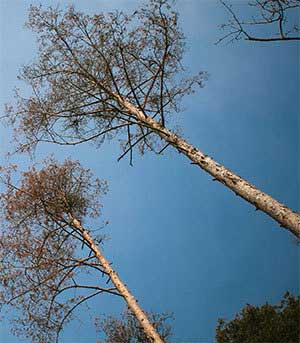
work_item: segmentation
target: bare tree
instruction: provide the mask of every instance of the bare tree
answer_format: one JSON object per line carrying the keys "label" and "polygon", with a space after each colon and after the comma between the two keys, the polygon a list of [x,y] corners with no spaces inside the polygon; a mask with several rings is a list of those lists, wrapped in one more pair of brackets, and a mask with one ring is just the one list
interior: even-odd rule
{"label": "bare tree", "polygon": [[[139,323],[129,310],[122,312],[121,319],[110,315],[103,319],[97,318],[95,323],[97,331],[104,332],[106,336],[105,339],[105,343],[136,343],[140,342],[147,343],[151,343],[145,335],[145,334]],[[147,313],[148,317],[157,331],[163,339],[165,343],[170,342],[171,330],[171,326],[167,322],[171,317],[171,315],[166,313],[161,314],[153,313]]]}
{"label": "bare tree", "polygon": [[300,40],[299,23],[299,18],[300,0],[256,0],[248,2],[248,9],[251,13],[248,19],[241,19],[236,10],[229,4],[222,0],[219,0],[230,14],[231,18],[227,23],[221,25],[221,28],[229,32],[216,42],[219,43],[225,41],[233,42],[232,41],[244,39],[244,40],[260,42],[289,41],[295,41]]}
{"label": "bare tree", "polygon": [[[86,229],[81,223],[89,216],[93,217],[99,215],[100,205],[98,196],[106,192],[107,186],[105,182],[93,178],[89,170],[82,168],[78,162],[68,160],[61,164],[51,159],[40,171],[33,167],[23,174],[19,185],[15,186],[12,180],[12,168],[4,168],[1,178],[7,188],[0,194],[2,219],[3,225],[0,238],[0,257],[1,261],[0,272],[0,298],[1,310],[13,307],[17,314],[12,321],[13,334],[25,336],[35,342],[43,343],[58,341],[60,332],[78,307],[89,300],[103,293],[123,297],[150,342],[162,343],[162,340],[136,300],[103,255],[99,247],[101,239],[94,231]],[[99,283],[95,284],[91,282],[98,275]],[[92,278],[82,276],[87,274],[94,274]]]}
{"label": "bare tree", "polygon": [[128,154],[131,164],[135,147],[142,153],[146,150],[151,150],[159,154],[169,146],[184,154],[190,161],[212,175],[215,180],[222,183],[236,194],[267,214],[297,237],[300,231],[300,215],[296,213],[229,170],[186,141],[173,130],[168,129],[174,113],[180,110],[180,100],[186,95],[193,92],[196,86],[202,87],[206,74],[201,72],[196,76],[187,78],[182,63],[184,48],[184,37],[178,25],[178,15],[171,8],[167,0],[150,0],[148,5],[129,15],[118,11],[106,14],[87,15],[77,12],[71,7],[65,12],[50,8],[44,11],[41,7],[30,7],[28,26],[39,35],[39,57],[36,62],[23,68],[20,78],[32,88],[33,96],[24,99],[18,92],[16,107],[7,107],[7,116],[11,123],[15,125],[16,139],[21,137],[19,148],[22,151],[31,149],[39,142],[50,142],[63,145],[74,145],[84,142],[93,141],[99,144],[118,135],[123,149],[119,160]]}

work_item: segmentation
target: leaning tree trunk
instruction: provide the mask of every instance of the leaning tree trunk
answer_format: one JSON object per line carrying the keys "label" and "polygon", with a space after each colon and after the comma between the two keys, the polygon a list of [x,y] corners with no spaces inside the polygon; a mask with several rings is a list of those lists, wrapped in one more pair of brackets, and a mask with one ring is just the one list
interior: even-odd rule
{"label": "leaning tree trunk", "polygon": [[120,97],[114,93],[114,96],[119,103],[126,108],[129,113],[137,118],[141,123],[143,125],[151,129],[158,134],[161,138],[174,147],[192,161],[192,163],[198,166],[213,176],[214,179],[222,183],[233,191],[237,195],[241,197],[274,219],[283,227],[284,227],[297,237],[300,237],[300,214],[290,209],[259,189],[221,165],[174,133],[170,131],[150,117],[145,116],[145,114],[129,102],[125,101]]}
{"label": "leaning tree trunk", "polygon": [[95,254],[96,257],[106,273],[108,274],[110,279],[119,292],[124,298],[129,308],[136,318],[139,323],[143,329],[146,335],[152,343],[163,343],[163,341],[152,324],[147,317],[144,311],[142,310],[137,301],[134,297],[130,292],[126,286],[121,280],[118,275],[110,265],[110,264],[106,259],[101,252],[99,248],[95,243],[93,239],[85,229],[84,229],[79,220],[78,220],[69,212],[69,217],[72,223],[77,230],[79,230],[83,237],[88,243],[91,249]]}

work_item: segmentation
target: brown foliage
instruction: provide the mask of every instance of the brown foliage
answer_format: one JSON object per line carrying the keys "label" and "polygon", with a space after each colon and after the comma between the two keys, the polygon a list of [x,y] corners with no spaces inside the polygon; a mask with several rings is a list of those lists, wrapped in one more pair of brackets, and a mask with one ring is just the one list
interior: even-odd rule
{"label": "brown foliage", "polygon": [[[109,287],[105,282],[103,287],[86,282],[82,283],[82,275],[86,274],[95,273],[102,277],[106,274],[95,258],[89,244],[84,238],[81,232],[76,229],[69,220],[69,214],[75,215],[82,220],[87,216],[94,216],[99,214],[100,204],[97,197],[107,192],[106,182],[93,178],[89,170],[82,168],[78,162],[68,160],[61,164],[51,159],[45,163],[44,167],[40,171],[35,167],[24,173],[19,186],[13,185],[12,168],[2,169],[1,179],[7,189],[0,194],[1,204],[1,214],[3,226],[1,230],[0,249],[1,264],[0,269],[0,302],[3,310],[10,306],[17,310],[18,315],[12,320],[14,333],[31,338],[32,342],[52,342],[57,338],[65,323],[71,319],[73,311],[78,306],[87,300],[103,292],[119,295],[114,287]],[[94,240],[100,244],[100,236]]]}
{"label": "brown foliage", "polygon": [[170,145],[183,154],[193,163],[204,170],[239,196],[267,214],[298,237],[299,233],[299,214],[265,193],[220,164],[172,131],[167,128],[174,113],[179,110],[180,101],[186,95],[194,91],[195,86],[202,86],[206,76],[204,72],[187,79],[182,62],[184,47],[184,37],[178,25],[178,14],[172,10],[169,0],[152,0],[131,15],[118,11],[105,14],[86,15],[76,11],[71,7],[65,11],[51,8],[45,10],[40,6],[30,8],[27,26],[38,33],[39,41],[39,57],[37,61],[23,68],[21,77],[32,89],[32,96],[26,99],[17,94],[16,99],[16,107],[7,107],[7,117],[9,122],[15,125],[16,140],[20,138],[19,150],[23,151],[30,150],[39,142],[49,142],[65,145],[73,145],[88,141],[92,141],[101,144],[104,140],[118,136],[123,151],[118,160],[129,154],[129,160],[132,165],[134,148],[142,154],[148,149],[160,154]]}
{"label": "brown foliage", "polygon": [[[137,342],[150,343],[152,342],[148,339],[140,325],[136,319],[129,310],[123,312],[121,318],[118,318],[113,316],[109,316],[102,320],[97,319],[95,323],[98,331],[102,332],[103,331],[106,335],[105,343],[133,343]],[[165,313],[161,314],[153,313],[148,313],[147,315],[150,320],[164,342],[168,343],[171,335],[171,326],[167,322],[172,316]]]}
{"label": "brown foliage", "polygon": [[20,78],[32,88],[32,97],[25,99],[17,93],[17,107],[7,107],[7,115],[11,123],[16,124],[16,137],[24,137],[19,148],[25,150],[33,148],[37,142],[52,142],[65,145],[72,145],[88,141],[93,141],[99,144],[118,135],[125,154],[137,146],[142,154],[146,148],[157,152],[161,148],[153,129],[128,112],[123,104],[127,101],[141,111],[143,115],[155,118],[164,126],[170,115],[179,109],[180,98],[193,91],[193,85],[202,85],[205,73],[186,79],[181,61],[184,50],[184,37],[178,26],[178,15],[171,8],[167,0],[151,0],[148,4],[129,15],[120,11],[103,14],[88,15],[78,12],[72,7],[64,12],[53,8],[45,10],[41,7],[31,6],[27,26],[39,35],[39,56],[36,62],[23,68]]}

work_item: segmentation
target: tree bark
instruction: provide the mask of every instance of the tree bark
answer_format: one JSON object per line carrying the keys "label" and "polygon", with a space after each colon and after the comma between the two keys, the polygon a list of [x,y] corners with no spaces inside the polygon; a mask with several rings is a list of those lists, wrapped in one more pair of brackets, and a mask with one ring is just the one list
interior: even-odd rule
{"label": "tree bark", "polygon": [[136,107],[123,99],[117,95],[115,95],[116,100],[125,107],[130,114],[135,116],[141,123],[143,125],[151,129],[159,135],[164,140],[186,156],[194,164],[198,166],[213,176],[214,179],[222,183],[230,189],[236,194],[255,206],[256,209],[262,211],[271,217],[279,223],[281,227],[284,227],[297,237],[300,237],[300,214],[290,209],[242,178],[223,166],[216,162],[210,157],[184,140],[179,136],[167,129],[150,117],[148,117]]}
{"label": "tree bark", "polygon": [[101,265],[109,276],[112,282],[119,292],[124,298],[129,308],[135,316],[139,323],[143,329],[147,337],[154,343],[163,343],[163,341],[147,317],[144,311],[142,310],[137,301],[120,278],[100,251],[99,247],[95,244],[93,238],[89,234],[83,227],[79,221],[69,212],[69,217],[71,221],[75,228],[79,230],[86,241],[87,241],[98,260]]}

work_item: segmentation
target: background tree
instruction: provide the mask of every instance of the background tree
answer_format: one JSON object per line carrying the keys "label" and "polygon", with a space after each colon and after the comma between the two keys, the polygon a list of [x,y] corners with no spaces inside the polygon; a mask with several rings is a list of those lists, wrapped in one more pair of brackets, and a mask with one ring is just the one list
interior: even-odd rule
{"label": "background tree", "polygon": [[[78,162],[68,160],[61,164],[51,159],[39,172],[35,166],[23,174],[19,187],[14,185],[12,179],[12,167],[3,170],[2,180],[6,186],[6,190],[0,195],[3,226],[1,230],[0,249],[1,264],[0,269],[0,299],[1,309],[7,305],[14,308],[19,314],[12,319],[13,334],[25,336],[35,342],[58,342],[59,335],[65,323],[70,320],[75,309],[80,305],[100,294],[105,293],[123,297],[135,317],[143,329],[150,342],[162,342],[155,329],[132,295],[100,251],[101,236],[91,237],[95,232],[84,228],[81,223],[89,216],[94,217],[99,215],[101,206],[97,197],[106,192],[107,186],[104,181],[93,178],[89,170],[84,169]],[[90,273],[103,280],[103,286],[91,283]]]}
{"label": "background tree", "polygon": [[232,343],[251,342],[255,343],[268,342],[276,342],[295,343],[299,342],[300,334],[300,296],[295,297],[287,292],[283,298],[279,305],[271,305],[267,303],[261,306],[255,306],[247,304],[247,306],[243,308],[241,312],[236,315],[235,319],[228,321],[220,318],[216,330],[216,343]]}
{"label": "background tree", "polygon": [[300,0],[260,0],[250,1],[248,4],[253,13],[248,19],[241,19],[237,11],[229,4],[222,0],[220,1],[230,14],[231,18],[226,24],[221,25],[221,28],[229,32],[216,43],[218,43],[225,40],[230,42],[243,39],[245,40],[261,42],[290,41],[300,40],[299,27],[299,18]]}
{"label": "background tree", "polygon": [[184,50],[184,37],[178,25],[178,15],[171,8],[167,0],[150,0],[149,5],[136,11],[131,16],[119,11],[106,14],[86,15],[75,11],[73,7],[64,12],[51,8],[45,11],[40,7],[31,7],[27,26],[39,34],[39,57],[36,62],[23,68],[23,72],[19,77],[32,87],[33,95],[26,99],[17,93],[17,103],[15,108],[8,106],[7,115],[10,121],[16,128],[16,138],[22,137],[19,148],[22,151],[33,148],[38,142],[51,142],[63,145],[74,145],[88,141],[93,141],[100,145],[104,140],[119,136],[123,150],[119,160],[128,154],[131,164],[135,147],[142,153],[146,150],[151,150],[159,154],[170,145],[187,157],[192,163],[203,169],[238,195],[273,218],[284,227],[298,237],[300,229],[300,215],[296,213],[221,165],[168,129],[174,113],[179,111],[180,100],[186,95],[194,91],[194,86],[202,87],[205,73],[189,78],[184,76],[185,69],[182,65],[182,58]]}
{"label": "background tree", "polygon": [[[142,342],[146,343],[150,342],[140,325],[132,313],[128,311],[123,311],[121,318],[119,318],[112,316],[108,316],[103,320],[97,319],[95,323],[98,331],[103,332],[106,334],[105,343],[137,343]],[[166,321],[172,317],[168,314],[147,313],[148,317],[164,342],[168,342],[171,335],[171,327]]]}

